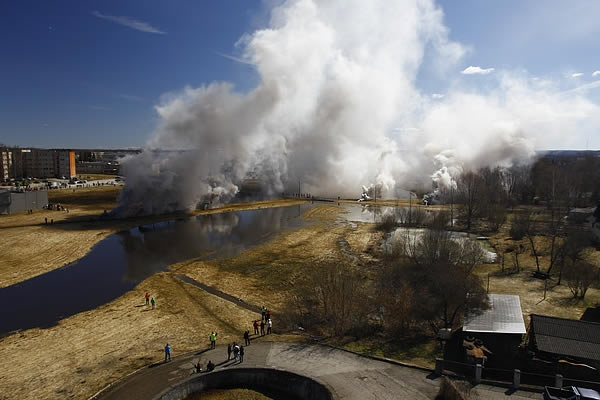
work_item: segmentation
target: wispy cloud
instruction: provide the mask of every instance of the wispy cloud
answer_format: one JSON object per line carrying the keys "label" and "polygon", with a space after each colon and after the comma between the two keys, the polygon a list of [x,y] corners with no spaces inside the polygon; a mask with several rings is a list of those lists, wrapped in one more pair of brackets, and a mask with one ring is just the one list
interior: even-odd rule
{"label": "wispy cloud", "polygon": [[241,58],[226,54],[216,51],[214,53],[220,56],[237,62],[240,63],[251,65],[255,65],[253,63],[249,61],[242,58]]}
{"label": "wispy cloud", "polygon": [[571,76],[572,78],[576,78],[580,77],[584,75],[584,73],[578,72],[574,73],[572,73]]}
{"label": "wispy cloud", "polygon": [[93,110],[102,111],[107,111],[110,109],[108,108],[103,106],[95,105],[90,105],[89,108]]}
{"label": "wispy cloud", "polygon": [[596,70],[598,71],[594,71],[592,74],[593,77],[600,76],[600,70]]}
{"label": "wispy cloud", "polygon": [[579,92],[577,93],[585,92],[592,89],[600,88],[600,80],[596,80],[598,81],[591,82],[566,91],[566,93]]}
{"label": "wispy cloud", "polygon": [[151,24],[128,17],[124,16],[115,16],[107,15],[103,14],[98,11],[93,11],[92,14],[97,17],[115,23],[143,32],[149,33],[160,34],[166,34],[166,32],[158,29],[152,26]]}
{"label": "wispy cloud", "polygon": [[440,99],[444,98],[445,95],[443,94],[438,93],[434,93],[430,96],[434,99]]}
{"label": "wispy cloud", "polygon": [[494,68],[482,68],[478,66],[470,66],[466,68],[460,73],[467,75],[477,74],[481,75],[485,75],[489,74],[495,70]]}
{"label": "wispy cloud", "polygon": [[127,94],[118,94],[118,97],[128,100],[133,101],[141,101],[145,100],[144,98],[139,96]]}

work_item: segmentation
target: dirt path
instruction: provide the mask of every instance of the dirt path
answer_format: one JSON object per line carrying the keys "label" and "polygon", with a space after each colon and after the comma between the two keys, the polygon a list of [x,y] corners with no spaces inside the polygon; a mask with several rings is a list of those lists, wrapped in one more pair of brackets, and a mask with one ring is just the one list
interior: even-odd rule
{"label": "dirt path", "polygon": [[180,279],[186,283],[193,285],[211,294],[221,298],[230,302],[239,307],[241,307],[253,312],[260,313],[261,311],[261,307],[255,305],[251,305],[240,299],[219,290],[211,286],[206,285],[191,278],[185,275],[181,274],[175,275]]}

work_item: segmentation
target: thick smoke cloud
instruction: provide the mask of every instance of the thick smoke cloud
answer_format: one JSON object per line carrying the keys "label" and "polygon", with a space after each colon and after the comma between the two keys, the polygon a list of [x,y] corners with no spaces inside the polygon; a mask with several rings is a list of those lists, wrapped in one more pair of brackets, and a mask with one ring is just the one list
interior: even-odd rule
{"label": "thick smoke cloud", "polygon": [[129,159],[123,164],[127,182],[121,198],[120,213],[144,212],[151,213],[193,208],[203,201],[225,202],[235,196],[243,179],[250,173],[261,178],[267,196],[294,190],[302,181],[302,191],[322,195],[359,196],[361,185],[378,184],[390,193],[399,188],[431,188],[433,180],[443,184],[462,169],[491,165],[505,165],[532,157],[534,150],[548,143],[554,145],[569,135],[598,127],[599,108],[576,91],[562,92],[549,81],[535,81],[524,73],[496,72],[497,85],[484,93],[454,83],[445,95],[434,99],[417,88],[417,74],[425,67],[449,78],[459,74],[458,63],[466,52],[464,45],[451,40],[444,24],[442,10],[429,0],[341,0],[337,1],[289,0],[272,10],[268,27],[242,37],[237,44],[243,60],[253,65],[259,78],[258,86],[249,92],[239,92],[230,83],[216,82],[166,95],[156,109],[161,122],[141,155]]}

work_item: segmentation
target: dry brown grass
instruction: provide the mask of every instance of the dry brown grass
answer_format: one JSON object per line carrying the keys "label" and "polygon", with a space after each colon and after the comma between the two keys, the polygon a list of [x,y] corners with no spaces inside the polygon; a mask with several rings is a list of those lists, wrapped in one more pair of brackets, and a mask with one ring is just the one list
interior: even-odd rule
{"label": "dry brown grass", "polygon": [[[500,264],[482,265],[477,268],[476,273],[480,275],[486,285],[488,273],[490,277],[490,293],[519,295],[521,300],[521,306],[527,325],[530,313],[550,315],[564,318],[579,319],[587,307],[592,307],[600,304],[600,289],[590,288],[584,300],[573,299],[572,294],[565,282],[558,286],[557,281],[558,267],[555,267],[555,274],[547,283],[546,299],[544,301],[544,291],[545,281],[531,276],[536,269],[535,258],[532,253],[527,239],[516,241],[512,240],[508,234],[509,226],[505,226],[502,231],[490,237],[490,243],[501,256],[508,248],[513,248],[521,244],[525,250],[519,257],[521,268],[519,273],[508,273],[502,274]],[[595,265],[600,267],[600,252],[590,246],[585,251],[585,259]],[[512,268],[512,253],[506,253],[505,264],[505,270]],[[543,255],[539,260],[543,271],[548,264],[548,255]],[[540,236],[535,238],[537,245],[542,249],[544,242],[549,239]]]}
{"label": "dry brown grass", "polygon": [[[112,302],[91,311],[81,313],[61,321],[57,326],[47,329],[33,329],[0,339],[0,380],[2,387],[0,398],[38,399],[43,398],[87,398],[109,383],[147,364],[161,360],[165,343],[171,343],[175,355],[195,350],[208,345],[208,335],[213,329],[219,333],[218,343],[240,340],[242,331],[250,328],[249,322],[257,315],[187,284],[183,283],[168,273],[159,273],[142,282],[139,286]],[[154,310],[150,310],[144,306],[143,294],[147,291],[156,296],[158,307]]]}
{"label": "dry brown grass", "polygon": [[205,392],[193,394],[189,396],[184,400],[269,400],[273,398],[265,396],[261,393],[252,390],[244,389],[231,389],[229,390],[213,390]]}
{"label": "dry brown grass", "polygon": [[[141,283],[136,289],[99,308],[70,317],[51,329],[33,329],[0,339],[0,381],[4,390],[0,397],[10,393],[10,398],[85,398],[110,382],[138,368],[162,357],[162,348],[167,341],[172,344],[175,354],[193,350],[205,344],[208,333],[214,329],[219,331],[219,342],[237,339],[257,315],[179,281],[173,273],[184,273],[197,280],[257,305],[264,304],[277,311],[287,300],[293,287],[317,260],[329,257],[349,262],[346,254],[340,250],[339,240],[344,239],[348,244],[349,251],[366,264],[373,260],[382,233],[375,232],[371,224],[356,224],[356,228],[335,222],[340,208],[324,205],[311,209],[305,216],[313,225],[293,231],[283,232],[264,244],[254,247],[231,259],[205,261],[191,260],[172,266],[170,271],[155,275]],[[25,276],[56,267],[65,260],[49,257],[75,253],[72,249],[88,232],[90,247],[101,238],[118,228],[115,222],[76,222],[63,224],[72,228],[73,236],[68,229],[38,225],[43,213],[0,218],[0,231],[4,240],[0,242],[0,280],[16,282]],[[543,282],[529,277],[533,266],[531,256],[523,254],[524,273],[491,277],[491,293],[520,294],[524,314],[535,312],[577,318],[586,306],[599,300],[598,290],[591,289],[585,302],[570,302],[568,288],[562,286],[550,289],[546,301],[540,302]],[[350,348],[426,365],[428,355],[435,351],[433,342],[394,348],[363,340]],[[220,210],[208,210],[197,214],[294,204],[292,201],[231,205]],[[155,295],[158,302],[158,310],[145,312],[141,306],[145,290]],[[477,269],[482,278],[501,269],[498,265],[485,265]],[[101,212],[101,208],[78,208],[73,206],[71,214]],[[511,244],[500,234],[492,238],[492,243],[498,247]],[[35,265],[24,274],[12,276],[29,264]],[[72,199],[73,204],[86,204],[88,200]],[[138,225],[140,220],[129,220],[121,224]],[[276,336],[276,340],[298,340]],[[274,321],[277,331],[278,316],[275,312]],[[77,252],[86,253],[82,246]],[[91,204],[103,204],[101,200]],[[25,256],[18,253],[29,251]]]}

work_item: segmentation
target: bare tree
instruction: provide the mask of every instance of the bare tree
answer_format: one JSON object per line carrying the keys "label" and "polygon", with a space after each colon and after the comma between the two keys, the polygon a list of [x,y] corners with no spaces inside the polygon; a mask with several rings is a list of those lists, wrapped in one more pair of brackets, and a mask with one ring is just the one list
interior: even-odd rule
{"label": "bare tree", "polygon": [[598,280],[598,268],[591,264],[580,261],[570,262],[566,263],[564,274],[565,280],[572,293],[574,298],[584,299],[585,296],[590,286]]}
{"label": "bare tree", "polygon": [[460,174],[457,180],[457,187],[456,200],[461,206],[466,223],[466,229],[470,232],[474,218],[478,215],[480,204],[481,204],[478,197],[479,195],[481,184],[481,178],[477,173],[470,170],[467,170]]}
{"label": "bare tree", "polygon": [[364,279],[350,266],[327,260],[316,264],[313,268],[306,271],[305,282],[297,284],[294,291],[291,295],[290,303],[288,307],[289,313],[293,314],[295,319],[308,327],[318,327],[323,331],[337,335],[342,335],[350,328],[365,321],[364,311],[368,309],[364,290],[361,283]]}
{"label": "bare tree", "polygon": [[426,231],[421,235],[407,235],[399,240],[403,242],[400,247],[403,251],[404,262],[401,269],[403,278],[407,281],[418,299],[416,306],[419,316],[423,321],[427,321],[436,332],[441,327],[452,328],[466,308],[475,310],[485,308],[487,304],[487,298],[480,280],[473,272],[474,267],[482,261],[484,254],[478,243],[467,240],[458,240],[452,237],[450,232],[432,229]]}

